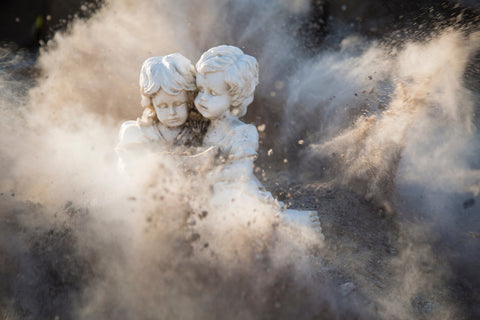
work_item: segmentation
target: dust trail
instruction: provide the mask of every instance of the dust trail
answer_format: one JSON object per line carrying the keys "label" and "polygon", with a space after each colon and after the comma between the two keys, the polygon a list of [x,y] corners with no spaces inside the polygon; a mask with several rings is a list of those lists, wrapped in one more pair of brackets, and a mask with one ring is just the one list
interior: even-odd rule
{"label": "dust trail", "polygon": [[[2,159],[2,224],[10,235],[2,239],[0,250],[12,266],[0,268],[0,276],[7,281],[2,288],[2,316],[15,319],[53,317],[87,319],[96,318],[220,318],[225,319],[237,317],[254,318],[266,313],[272,316],[313,315],[320,304],[331,315],[329,299],[322,297],[323,287],[316,288],[309,295],[296,295],[305,290],[314,276],[309,254],[319,243],[309,231],[279,225],[272,209],[259,202],[233,195],[232,206],[221,210],[208,207],[210,187],[198,178],[185,176],[176,159],[144,157],[133,183],[117,172],[114,150],[120,123],[127,119],[136,119],[141,113],[137,83],[140,64],[149,56],[181,52],[193,61],[206,49],[220,43],[230,43],[240,46],[252,43],[250,53],[266,60],[277,49],[293,47],[293,39],[284,38],[279,17],[303,13],[304,2],[203,1],[193,4],[189,1],[149,1],[138,4],[130,1],[110,1],[89,19],[75,21],[65,33],[58,33],[41,51],[37,65],[39,72],[36,82],[20,100],[12,89],[11,96],[2,99]],[[275,70],[288,53],[265,63],[265,68]],[[264,32],[276,40],[265,46],[255,38]],[[229,17],[241,12],[238,18],[242,28],[232,24]],[[251,20],[239,19],[256,11]],[[259,15],[262,10],[271,11],[271,16]],[[277,296],[277,285],[284,293]],[[272,30],[264,30],[264,24],[270,25]],[[18,87],[29,86],[20,80]]]}
{"label": "dust trail", "polygon": [[[465,66],[477,46],[477,37],[450,31],[425,44],[407,42],[404,48],[387,47],[352,36],[343,40],[340,50],[332,49],[311,58],[294,38],[309,10],[309,1],[221,1],[117,1],[109,1],[88,20],[73,21],[66,33],[59,33],[42,49],[38,61],[39,74],[34,84],[20,80],[7,84],[8,75],[2,75],[0,150],[2,169],[0,176],[2,233],[0,252],[7,262],[0,267],[2,316],[15,319],[42,318],[106,319],[157,318],[204,319],[379,318],[412,312],[409,299],[418,287],[409,287],[419,277],[405,278],[408,273],[401,269],[411,261],[416,268],[420,250],[405,250],[392,262],[393,285],[378,293],[366,287],[362,294],[377,307],[364,306],[355,298],[341,297],[334,279],[322,278],[323,258],[330,258],[307,231],[279,225],[268,206],[236,196],[230,209],[218,210],[208,208],[209,188],[199,177],[185,176],[175,159],[146,157],[138,171],[139,179],[133,185],[117,174],[114,149],[120,122],[140,116],[141,112],[137,82],[140,65],[149,56],[180,52],[195,62],[203,51],[221,43],[232,44],[257,57],[261,68],[261,81],[254,104],[249,108],[249,120],[260,118],[275,135],[264,139],[277,142],[283,150],[304,139],[312,159],[305,168],[323,172],[321,178],[336,176],[339,182],[362,191],[379,202],[390,200],[390,207],[408,213],[413,209],[401,203],[414,197],[413,208],[444,208],[433,191],[448,185],[448,194],[479,184],[469,167],[468,147],[476,143],[472,101],[461,80]],[[398,282],[404,284],[405,301],[394,303],[382,299],[389,294],[397,298],[393,289]],[[426,191],[421,202],[409,193],[411,184]],[[401,240],[406,248],[415,248],[414,231]],[[287,136],[280,140],[280,129],[271,130],[283,117]],[[427,238],[421,251],[433,256],[432,240]],[[307,181],[313,172],[301,172]],[[447,301],[441,304],[453,314]],[[432,273],[432,282],[442,276]],[[442,160],[430,162],[432,155]]]}
{"label": "dust trail", "polygon": [[[462,186],[463,180],[452,186],[452,178],[465,179],[461,172],[455,177],[445,173],[445,168],[464,167],[467,159],[460,156],[474,143],[474,98],[471,91],[464,87],[463,77],[467,64],[478,49],[478,34],[463,35],[459,32],[448,31],[425,43],[408,43],[399,50],[373,43],[366,48],[355,47],[360,53],[352,53],[350,45],[355,39],[344,40],[344,53],[326,53],[310,63],[293,78],[289,104],[291,112],[286,115],[294,122],[315,112],[319,114],[316,122],[310,120],[306,125],[317,127],[310,139],[322,141],[311,145],[312,153],[329,159],[329,169],[337,174],[337,179],[359,191],[364,192],[368,198],[376,197],[379,202],[391,195],[398,164],[401,157],[407,171],[416,168],[414,172],[402,172],[399,179],[419,178],[419,173],[439,180],[428,188],[439,188],[443,181],[444,187],[459,190]],[[292,111],[300,104],[307,110],[297,115]],[[318,96],[311,93],[314,88],[321,91]],[[429,162],[430,156],[440,161]],[[306,69],[315,71],[306,75]]]}
{"label": "dust trail", "polygon": [[[306,167],[318,172],[303,172],[307,180],[316,177],[331,179],[364,195],[389,215],[396,214],[404,237],[399,239],[404,249],[400,257],[392,261],[392,270],[396,270],[396,286],[383,302],[382,314],[387,317],[407,311],[404,307],[410,305],[419,315],[446,318],[469,317],[469,311],[459,310],[451,305],[449,293],[442,291],[442,287],[465,286],[465,280],[477,285],[479,280],[470,269],[478,267],[478,260],[470,258],[478,248],[474,239],[480,224],[473,212],[477,210],[479,175],[477,158],[479,142],[477,128],[478,93],[470,90],[465,83],[465,75],[480,47],[479,34],[447,30],[423,42],[408,42],[401,48],[393,48],[373,43],[362,47],[343,47],[347,52],[321,54],[293,77],[287,116],[293,118],[291,123],[298,123],[299,119],[306,119],[310,130],[306,138],[313,142],[304,152]],[[463,269],[468,280],[462,279],[458,275],[460,261],[466,264]],[[443,258],[449,262],[441,267],[434,268]],[[318,114],[317,121],[311,120],[313,114]],[[294,111],[301,107],[306,108],[305,112]],[[306,133],[297,131],[297,139]],[[354,41],[350,39],[343,44]]]}

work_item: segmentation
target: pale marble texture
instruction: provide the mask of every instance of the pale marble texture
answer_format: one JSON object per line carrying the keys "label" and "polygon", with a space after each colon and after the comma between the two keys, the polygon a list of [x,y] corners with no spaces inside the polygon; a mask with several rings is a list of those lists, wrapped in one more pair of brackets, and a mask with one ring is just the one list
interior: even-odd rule
{"label": "pale marble texture", "polygon": [[[277,201],[263,186],[253,173],[254,164],[259,146],[259,138],[257,128],[253,125],[242,122],[238,119],[247,112],[247,108],[253,100],[255,88],[258,83],[258,63],[254,57],[244,54],[239,48],[222,45],[211,49],[204,53],[196,65],[196,71],[189,60],[179,54],[174,54],[163,57],[153,57],[146,60],[142,66],[139,83],[144,112],[141,118],[123,123],[120,130],[117,151],[121,170],[128,172],[139,166],[139,160],[152,154],[183,153],[188,146],[200,146],[203,151],[192,156],[180,156],[183,167],[192,172],[198,171],[198,164],[202,163],[202,172],[206,168],[205,182],[212,186],[210,205],[218,209],[235,214],[250,212],[269,212],[279,217],[286,223],[314,229],[323,239],[318,214],[314,211],[286,209],[283,203]],[[194,101],[195,106],[201,116],[192,111],[192,99],[197,88],[198,92]]]}
{"label": "pale marble texture", "polygon": [[116,148],[119,159],[119,168],[123,171],[134,171],[137,164],[135,160],[147,151],[160,152],[172,152],[176,146],[200,145],[203,132],[202,124],[203,120],[194,119],[193,104],[193,95],[196,90],[195,75],[195,70],[190,60],[177,53],[161,57],[153,57],[146,59],[141,68],[139,80],[141,99],[141,104],[144,109],[143,116],[135,121],[127,121],[122,124],[119,134],[119,142]]}
{"label": "pale marble texture", "polygon": [[199,92],[195,100],[195,106],[200,113],[211,121],[204,140],[204,146],[214,147],[218,150],[217,162],[210,174],[210,179],[213,183],[213,190],[212,203],[219,205],[232,203],[232,194],[239,194],[244,197],[254,197],[260,199],[264,203],[270,204],[272,209],[281,216],[286,223],[299,224],[314,228],[323,239],[318,214],[314,211],[306,211],[285,209],[283,204],[275,200],[254,175],[253,170],[259,144],[258,132],[255,126],[244,123],[237,118],[246,114],[248,105],[252,102],[255,88],[258,83],[258,63],[254,57],[244,54],[239,48],[222,45],[211,49],[204,53],[196,64],[197,74],[196,82]]}

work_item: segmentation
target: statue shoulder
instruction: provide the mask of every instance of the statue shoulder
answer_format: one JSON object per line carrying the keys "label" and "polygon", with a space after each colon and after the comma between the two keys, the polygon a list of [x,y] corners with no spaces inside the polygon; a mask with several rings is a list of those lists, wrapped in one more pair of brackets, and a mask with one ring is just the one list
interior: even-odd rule
{"label": "statue shoulder", "polygon": [[121,145],[124,145],[136,143],[143,143],[148,142],[152,140],[154,131],[152,126],[144,126],[140,124],[138,120],[136,121],[130,120],[132,121],[127,121],[122,124],[119,133],[119,140]]}
{"label": "statue shoulder", "polygon": [[231,152],[233,158],[242,158],[247,157],[256,156],[259,145],[259,137],[258,132],[255,126],[250,124],[246,124],[239,121],[241,123],[236,125],[233,129],[232,146]]}
{"label": "statue shoulder", "polygon": [[253,125],[251,124],[247,124],[240,121],[239,120],[240,124],[236,124],[233,129],[235,137],[240,140],[245,140],[254,143],[258,143],[259,136],[257,128]]}

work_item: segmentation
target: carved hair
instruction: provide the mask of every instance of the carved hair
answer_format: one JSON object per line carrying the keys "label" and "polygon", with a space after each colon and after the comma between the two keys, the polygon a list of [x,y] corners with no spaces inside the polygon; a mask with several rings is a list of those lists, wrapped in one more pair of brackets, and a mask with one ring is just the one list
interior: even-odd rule
{"label": "carved hair", "polygon": [[167,94],[176,95],[182,91],[186,91],[189,101],[189,108],[192,108],[193,95],[196,90],[195,69],[190,60],[178,53],[174,53],[163,57],[151,57],[144,61],[141,69],[139,81],[140,91],[142,97],[141,104],[145,109],[141,120],[146,124],[158,121],[152,102],[153,97],[161,90],[164,90]]}
{"label": "carved hair", "polygon": [[258,83],[259,72],[257,60],[253,57],[245,54],[239,48],[232,46],[222,45],[210,49],[203,53],[196,65],[197,72],[201,74],[211,73],[221,71],[225,71],[225,81],[227,85],[229,94],[232,98],[230,109],[233,115],[240,117],[245,115],[248,106],[253,100],[255,88]]}

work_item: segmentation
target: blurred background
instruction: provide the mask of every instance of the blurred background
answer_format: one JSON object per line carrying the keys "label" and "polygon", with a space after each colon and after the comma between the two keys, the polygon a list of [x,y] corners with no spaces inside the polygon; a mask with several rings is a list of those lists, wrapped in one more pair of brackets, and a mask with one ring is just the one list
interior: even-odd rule
{"label": "blurred background", "polygon": [[34,51],[40,46],[41,41],[45,41],[51,37],[55,31],[67,27],[68,21],[72,20],[74,16],[82,17],[88,17],[91,12],[99,6],[99,2],[95,1],[69,0],[23,0],[19,1],[5,0],[0,3],[0,41],[3,43],[10,43],[22,48],[27,48]]}
{"label": "blurred background", "polygon": [[[152,319],[165,312],[165,319],[180,319],[179,310],[195,319],[480,319],[480,299],[480,209],[480,1],[476,0],[261,0],[119,0],[97,1],[63,0],[2,0],[0,10],[0,319]],[[270,192],[293,208],[317,209],[326,238],[324,247],[308,256],[304,251],[311,249],[294,239],[276,246],[259,261],[256,256],[238,270],[241,263],[210,265],[190,258],[190,243],[180,248],[163,237],[169,226],[161,221],[163,213],[193,213],[180,207],[175,196],[167,196],[161,180],[140,199],[162,192],[166,196],[145,203],[133,197],[120,197],[117,192],[114,149],[120,124],[141,114],[138,90],[138,70],[146,57],[179,51],[194,62],[204,50],[221,43],[235,44],[259,60],[261,80],[244,121],[256,125],[260,133],[260,147],[255,172]],[[235,241],[220,241],[228,247],[216,251],[201,238],[198,242],[206,253],[225,253]],[[275,270],[268,258],[279,252],[283,254]],[[184,195],[184,185],[169,190]],[[238,246],[252,241],[239,237]],[[170,176],[165,168],[159,175]]]}
{"label": "blurred background", "polygon": [[[465,22],[478,23],[478,11],[480,7],[480,2],[476,0],[451,0],[447,1],[429,0],[373,0],[353,1],[311,0],[311,9],[303,27],[300,31],[300,35],[305,37],[305,45],[312,48],[319,47],[328,35],[330,31],[337,30],[339,25],[343,25],[345,32],[355,31],[373,37],[377,37],[413,26],[426,29],[443,25],[451,24],[451,19],[457,19],[460,12]],[[3,0],[0,4],[0,42],[13,44],[19,47],[34,50],[40,46],[41,42],[50,39],[57,30],[65,29],[74,17],[87,18],[97,9],[101,6],[103,1],[99,0]]]}

